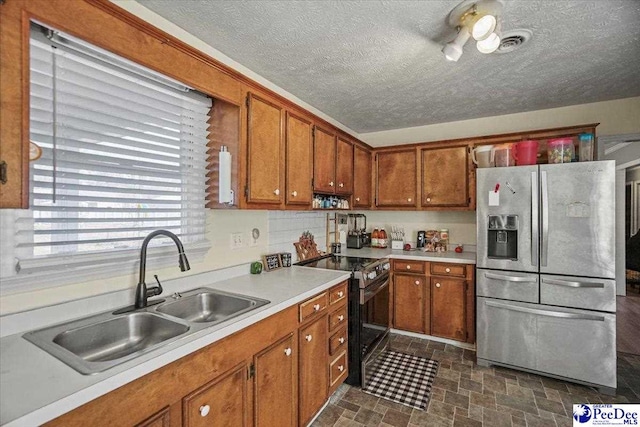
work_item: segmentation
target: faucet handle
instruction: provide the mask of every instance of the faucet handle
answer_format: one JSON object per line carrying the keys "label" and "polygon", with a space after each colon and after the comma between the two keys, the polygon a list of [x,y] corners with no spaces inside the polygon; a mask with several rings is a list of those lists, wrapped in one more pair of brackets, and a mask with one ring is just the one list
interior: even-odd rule
{"label": "faucet handle", "polygon": [[163,292],[163,289],[160,281],[159,280],[157,275],[153,275],[157,283],[156,287],[149,288],[147,291],[148,294],[147,297],[159,295]]}

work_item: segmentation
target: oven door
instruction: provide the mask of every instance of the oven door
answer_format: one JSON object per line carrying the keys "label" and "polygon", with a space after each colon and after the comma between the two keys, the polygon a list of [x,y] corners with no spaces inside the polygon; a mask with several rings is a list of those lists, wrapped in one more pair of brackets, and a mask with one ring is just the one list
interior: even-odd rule
{"label": "oven door", "polygon": [[390,281],[388,273],[360,291],[360,308],[361,330],[360,334],[361,352],[362,357],[361,364],[362,375],[361,376],[361,385],[364,387],[372,374],[376,371],[379,356],[388,346],[389,322],[389,296],[390,292],[389,287]]}

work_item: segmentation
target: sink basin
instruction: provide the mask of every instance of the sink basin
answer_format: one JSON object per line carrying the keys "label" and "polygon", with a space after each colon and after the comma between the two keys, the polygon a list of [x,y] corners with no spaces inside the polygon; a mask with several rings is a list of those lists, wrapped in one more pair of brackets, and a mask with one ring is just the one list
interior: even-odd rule
{"label": "sink basin", "polygon": [[173,301],[162,304],[157,307],[155,311],[183,319],[189,322],[198,323],[207,323],[212,324],[221,322],[240,315],[270,302],[266,300],[240,295],[204,288],[191,291],[191,295],[181,297]]}
{"label": "sink basin", "polygon": [[197,288],[168,298],[169,301],[123,314],[116,314],[121,311],[103,313],[26,333],[23,337],[79,372],[83,374],[95,374],[127,361],[184,337],[195,333],[269,303],[267,300],[205,288]]}
{"label": "sink basin", "polygon": [[190,326],[184,322],[148,312],[135,312],[115,317],[109,313],[91,317],[25,334],[24,337],[83,374],[97,373],[140,355],[179,337],[189,331]]}

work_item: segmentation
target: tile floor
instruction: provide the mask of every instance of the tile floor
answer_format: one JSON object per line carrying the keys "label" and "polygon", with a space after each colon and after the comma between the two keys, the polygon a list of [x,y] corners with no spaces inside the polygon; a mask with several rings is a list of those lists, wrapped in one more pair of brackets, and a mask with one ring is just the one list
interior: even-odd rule
{"label": "tile floor", "polygon": [[521,372],[496,367],[484,368],[475,364],[475,352],[433,341],[413,338],[401,335],[392,335],[391,349],[438,360],[440,364],[427,411],[417,410],[363,393],[360,389],[344,385],[331,397],[330,402],[312,425],[314,427],[337,426],[464,426],[509,427],[513,426],[544,427],[557,427],[572,426],[572,405],[579,402],[596,403],[631,402],[640,404],[640,356],[618,353],[618,396],[612,397],[603,395],[590,388]]}

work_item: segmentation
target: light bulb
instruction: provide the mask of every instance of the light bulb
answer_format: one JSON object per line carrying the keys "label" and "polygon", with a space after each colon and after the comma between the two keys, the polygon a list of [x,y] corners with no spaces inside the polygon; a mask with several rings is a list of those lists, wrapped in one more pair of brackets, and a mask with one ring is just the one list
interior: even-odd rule
{"label": "light bulb", "polygon": [[495,29],[497,24],[497,20],[495,16],[487,14],[481,17],[473,24],[471,33],[473,38],[478,41],[484,40],[492,34]]}
{"label": "light bulb", "polygon": [[500,45],[501,41],[500,37],[494,31],[486,39],[477,42],[476,46],[479,51],[484,54],[488,54],[493,52],[497,50]]}
{"label": "light bulb", "polygon": [[469,30],[463,27],[459,31],[456,37],[452,42],[448,43],[443,47],[442,51],[446,59],[450,61],[456,62],[462,56],[463,48],[470,36]]}

